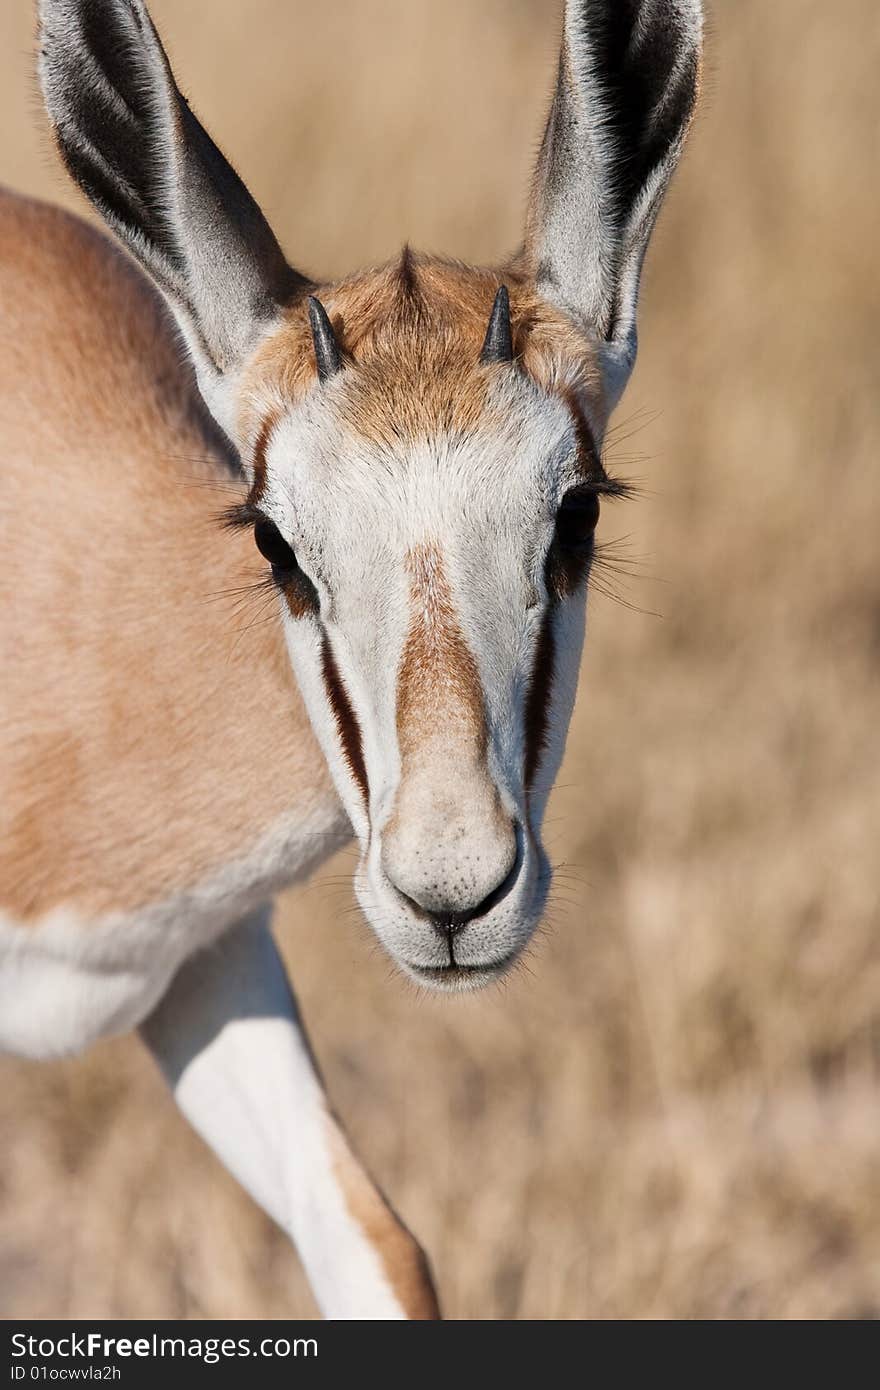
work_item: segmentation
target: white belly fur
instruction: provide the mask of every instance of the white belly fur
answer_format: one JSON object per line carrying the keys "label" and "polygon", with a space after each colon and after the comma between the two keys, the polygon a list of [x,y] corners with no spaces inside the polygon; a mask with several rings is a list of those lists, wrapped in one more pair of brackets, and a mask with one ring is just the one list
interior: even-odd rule
{"label": "white belly fur", "polygon": [[337,803],[306,823],[293,813],[284,817],[243,858],[225,866],[190,888],[132,912],[91,917],[72,906],[58,906],[37,922],[19,923],[0,910],[0,1051],[35,1058],[51,1058],[78,1052],[99,1038],[131,1031],[150,1013],[184,960],[213,941],[237,921],[285,887],[303,877],[350,838],[350,827]]}

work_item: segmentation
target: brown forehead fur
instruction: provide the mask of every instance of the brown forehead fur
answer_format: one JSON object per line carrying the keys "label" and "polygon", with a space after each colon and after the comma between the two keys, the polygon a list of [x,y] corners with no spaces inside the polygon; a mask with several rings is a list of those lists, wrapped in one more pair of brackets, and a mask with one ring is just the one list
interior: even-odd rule
{"label": "brown forehead fur", "polygon": [[[346,422],[360,433],[381,443],[443,431],[469,431],[485,420],[486,394],[496,368],[480,366],[479,357],[495,294],[502,283],[509,289],[515,355],[521,368],[540,386],[569,400],[577,389],[598,402],[602,393],[594,346],[569,320],[536,294],[531,279],[516,264],[503,270],[477,269],[455,262],[417,255],[406,247],[400,258],[386,265],[316,289],[347,360],[359,368],[350,377],[339,407]],[[286,309],[281,326],[265,342],[250,363],[243,385],[243,435],[256,439],[267,414],[296,399],[315,383],[315,355],[304,301]]]}

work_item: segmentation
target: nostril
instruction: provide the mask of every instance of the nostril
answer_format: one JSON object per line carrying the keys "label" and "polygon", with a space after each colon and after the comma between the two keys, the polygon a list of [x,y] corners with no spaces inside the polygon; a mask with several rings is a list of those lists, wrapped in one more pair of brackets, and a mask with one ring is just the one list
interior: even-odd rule
{"label": "nostril", "polygon": [[512,862],[506,874],[492,889],[473,905],[463,905],[459,893],[443,893],[438,882],[427,885],[428,890],[416,897],[413,892],[408,892],[389,874],[389,879],[400,897],[416,915],[427,921],[450,943],[468,924],[485,916],[511,891],[519,875],[524,851],[524,838],[520,825],[514,822],[515,850]]}
{"label": "nostril", "polygon": [[519,868],[519,852],[505,878],[474,907],[465,911],[449,914],[447,921],[448,928],[455,934],[470,922],[488,914],[494,906],[504,898],[510,890],[518,874]]}

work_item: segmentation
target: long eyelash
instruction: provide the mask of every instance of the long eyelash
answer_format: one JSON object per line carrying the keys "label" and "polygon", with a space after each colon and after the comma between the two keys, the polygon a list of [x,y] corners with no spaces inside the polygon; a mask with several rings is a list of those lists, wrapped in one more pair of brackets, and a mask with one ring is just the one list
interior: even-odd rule
{"label": "long eyelash", "polygon": [[244,584],[210,592],[204,596],[203,602],[229,602],[232,614],[237,615],[245,609],[251,601],[260,596],[270,594],[277,595],[277,587],[271,573],[261,575],[253,581]]}
{"label": "long eyelash", "polygon": [[221,529],[234,531],[236,530],[252,528],[255,524],[264,514],[259,508],[249,501],[234,504],[224,509],[218,514],[217,521]]}
{"label": "long eyelash", "polygon": [[588,475],[584,480],[583,486],[597,495],[604,496],[614,499],[629,500],[639,494],[639,488],[635,485],[609,475],[604,470],[601,474]]}

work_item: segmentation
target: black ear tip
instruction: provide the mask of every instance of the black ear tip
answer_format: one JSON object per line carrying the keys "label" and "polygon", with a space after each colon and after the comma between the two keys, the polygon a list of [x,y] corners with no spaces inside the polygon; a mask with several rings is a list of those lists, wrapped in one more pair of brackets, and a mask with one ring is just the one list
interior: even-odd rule
{"label": "black ear tip", "polygon": [[510,318],[509,292],[506,286],[502,284],[496,293],[480,357],[481,363],[504,362],[512,362],[514,357]]}
{"label": "black ear tip", "polygon": [[316,296],[309,295],[307,300],[309,316],[319,380],[323,382],[340,370],[342,363],[341,353],[330,321],[324,306]]}

